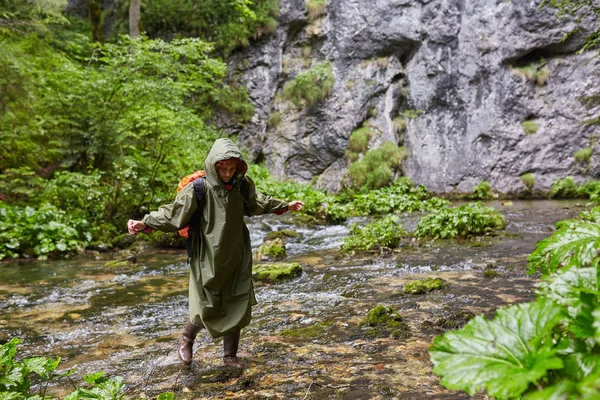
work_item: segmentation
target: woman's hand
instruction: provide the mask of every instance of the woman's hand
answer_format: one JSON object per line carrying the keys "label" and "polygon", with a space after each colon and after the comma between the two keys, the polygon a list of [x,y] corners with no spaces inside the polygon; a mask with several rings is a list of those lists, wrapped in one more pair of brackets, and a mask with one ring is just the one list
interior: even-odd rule
{"label": "woman's hand", "polygon": [[304,204],[304,202],[296,200],[289,202],[288,207],[288,211],[299,211],[303,208]]}
{"label": "woman's hand", "polygon": [[138,220],[134,220],[130,219],[127,224],[129,234],[135,235],[144,230],[148,227],[144,222]]}

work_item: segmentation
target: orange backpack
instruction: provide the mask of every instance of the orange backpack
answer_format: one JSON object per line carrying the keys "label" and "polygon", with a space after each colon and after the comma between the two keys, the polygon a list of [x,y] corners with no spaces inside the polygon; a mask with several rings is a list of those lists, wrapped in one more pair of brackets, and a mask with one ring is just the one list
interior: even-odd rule
{"label": "orange backpack", "polygon": [[[177,192],[181,191],[185,186],[191,182],[195,182],[194,184],[194,188],[196,192],[197,199],[200,200],[199,204],[202,204],[204,200],[204,188],[203,183],[200,192],[202,193],[198,193],[197,187],[196,180],[200,178],[204,178],[206,175],[204,170],[199,170],[189,175],[188,175],[181,179],[178,185]],[[188,239],[190,226],[189,225],[178,231],[180,235]]]}

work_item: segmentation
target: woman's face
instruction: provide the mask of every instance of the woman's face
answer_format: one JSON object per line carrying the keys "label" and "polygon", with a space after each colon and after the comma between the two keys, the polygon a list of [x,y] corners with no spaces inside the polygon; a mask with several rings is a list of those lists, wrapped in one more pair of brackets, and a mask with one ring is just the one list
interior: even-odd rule
{"label": "woman's face", "polygon": [[237,160],[230,159],[225,161],[216,167],[217,173],[220,179],[224,182],[229,182],[236,172],[237,166]]}

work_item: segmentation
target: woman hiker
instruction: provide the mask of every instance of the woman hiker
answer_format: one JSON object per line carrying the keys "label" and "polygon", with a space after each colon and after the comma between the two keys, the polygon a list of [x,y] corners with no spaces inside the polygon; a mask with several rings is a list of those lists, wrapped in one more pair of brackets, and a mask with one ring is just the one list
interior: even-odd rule
{"label": "woman hiker", "polygon": [[256,304],[252,282],[252,258],[249,232],[244,222],[244,214],[257,215],[302,210],[304,202],[295,200],[288,203],[257,192],[253,181],[246,173],[248,167],[238,147],[230,139],[217,139],[213,145],[205,161],[204,200],[201,214],[193,218],[199,204],[192,182],[185,186],[178,194],[174,202],[144,216],[142,220],[128,220],[128,232],[133,234],[154,229],[166,232],[176,232],[189,224],[191,234],[189,296],[189,319],[178,342],[178,358],[187,367],[192,363],[193,344],[198,332],[204,327],[214,339],[223,336],[224,365],[241,367],[237,354],[241,329],[249,325],[251,318],[251,306]]}

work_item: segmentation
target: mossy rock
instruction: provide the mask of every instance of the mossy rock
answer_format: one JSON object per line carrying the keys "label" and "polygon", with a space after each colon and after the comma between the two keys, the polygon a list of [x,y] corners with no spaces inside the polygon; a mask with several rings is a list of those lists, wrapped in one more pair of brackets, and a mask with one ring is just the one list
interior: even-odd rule
{"label": "mossy rock", "polygon": [[408,338],[412,335],[408,324],[404,322],[402,316],[395,310],[391,307],[378,305],[367,313],[365,318],[360,325],[367,328],[366,335],[373,338],[380,337],[391,337],[394,339]]}
{"label": "mossy rock", "polygon": [[276,239],[264,242],[264,243],[258,250],[258,259],[275,260],[279,260],[284,259],[287,255],[285,244],[281,237]]}
{"label": "mossy rock", "polygon": [[273,240],[278,238],[293,237],[293,238],[298,237],[298,233],[296,231],[290,230],[283,230],[279,231],[272,231],[268,233],[265,237],[265,241],[268,241]]}
{"label": "mossy rock", "polygon": [[408,283],[404,288],[404,292],[410,294],[421,294],[433,291],[434,290],[439,290],[444,289],[445,285],[442,279],[438,278],[428,278],[418,280]]}
{"label": "mossy rock", "polygon": [[302,266],[298,263],[281,263],[277,264],[260,264],[253,266],[253,279],[257,281],[270,282],[278,282],[295,278],[301,275],[302,271]]}

